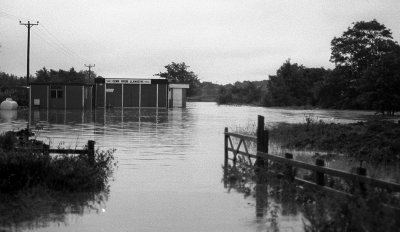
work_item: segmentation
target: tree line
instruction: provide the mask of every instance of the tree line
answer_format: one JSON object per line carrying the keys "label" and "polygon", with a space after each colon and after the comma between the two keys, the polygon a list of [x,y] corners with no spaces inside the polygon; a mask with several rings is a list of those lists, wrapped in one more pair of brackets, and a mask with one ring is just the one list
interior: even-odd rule
{"label": "tree line", "polygon": [[331,42],[331,54],[330,61],[336,65],[333,70],[321,68],[308,68],[288,60],[284,62],[275,75],[269,77],[266,85],[255,82],[245,82],[222,86],[219,91],[217,99],[218,104],[239,103],[244,104],[253,103],[269,107],[276,106],[302,106],[306,105],[325,108],[374,110],[386,114],[391,115],[400,110],[400,46],[393,39],[391,31],[375,20],[367,22],[363,21],[353,23],[340,37],[335,37]]}

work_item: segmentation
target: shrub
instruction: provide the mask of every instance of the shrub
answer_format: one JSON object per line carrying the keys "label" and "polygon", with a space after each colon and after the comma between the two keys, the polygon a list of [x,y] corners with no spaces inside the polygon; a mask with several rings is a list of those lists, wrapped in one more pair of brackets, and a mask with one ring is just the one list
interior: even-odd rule
{"label": "shrub", "polygon": [[[104,151],[97,149],[95,152],[95,161],[93,165],[89,164],[87,155],[47,155],[32,149],[33,145],[41,144],[41,141],[31,140],[27,143],[18,142],[19,138],[17,136],[19,133],[26,137],[25,132],[8,132],[0,137],[0,193],[10,193],[40,185],[56,191],[68,191],[72,192],[87,191],[98,191],[106,188],[109,179],[112,173],[115,163],[113,154],[116,149],[111,149]],[[27,150],[14,151],[15,145],[24,146]]]}

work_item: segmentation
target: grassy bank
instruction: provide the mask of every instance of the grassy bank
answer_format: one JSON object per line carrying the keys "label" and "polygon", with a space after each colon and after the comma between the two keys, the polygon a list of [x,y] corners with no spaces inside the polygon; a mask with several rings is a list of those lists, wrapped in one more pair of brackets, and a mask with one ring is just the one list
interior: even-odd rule
{"label": "grassy bank", "polygon": [[360,122],[348,124],[341,124],[325,123],[321,121],[316,122],[310,119],[302,124],[290,124],[282,123],[275,126],[270,130],[270,138],[271,142],[279,144],[284,148],[304,150],[324,151],[330,153],[338,153],[360,160],[378,163],[400,161],[400,124],[392,122],[379,120],[364,122]]}

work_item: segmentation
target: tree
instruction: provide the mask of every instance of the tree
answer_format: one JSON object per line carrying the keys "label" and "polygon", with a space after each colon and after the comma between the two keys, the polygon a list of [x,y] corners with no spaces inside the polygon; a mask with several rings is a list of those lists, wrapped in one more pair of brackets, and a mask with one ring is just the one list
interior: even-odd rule
{"label": "tree", "polygon": [[[331,62],[334,62],[339,72],[335,71],[334,74],[338,74],[346,79],[340,78],[341,88],[341,95],[339,100],[344,108],[369,109],[373,109],[391,114],[398,110],[400,101],[397,91],[393,87],[398,89],[399,77],[399,55],[400,47],[397,42],[393,40],[391,31],[375,20],[367,22],[362,21],[355,23],[345,31],[341,37],[333,39],[331,43],[332,47]],[[336,83],[330,82],[331,85]],[[339,79],[334,77],[332,79]]]}
{"label": "tree", "polygon": [[189,84],[189,88],[187,94],[189,97],[194,95],[198,89],[199,85],[200,85],[200,81],[197,75],[192,71],[188,71],[189,66],[187,66],[184,62],[180,63],[178,63],[172,62],[172,63],[165,66],[163,67],[165,67],[167,71],[165,72],[161,72],[157,74],[155,74],[155,76],[159,76],[168,79],[170,82],[175,83],[187,83]]}
{"label": "tree", "polygon": [[393,39],[391,31],[382,24],[378,23],[375,19],[371,21],[367,22],[362,21],[353,23],[353,27],[349,27],[342,35],[343,36],[336,38],[335,36],[331,43],[332,51],[330,61],[335,63],[336,66],[346,66],[351,67],[352,71],[358,72],[370,66],[374,61],[379,59],[392,50],[397,44]]}
{"label": "tree", "polygon": [[400,46],[399,46],[391,52],[386,54],[380,59],[375,62],[372,66],[364,70],[362,78],[363,80],[360,87],[361,93],[359,97],[359,101],[365,101],[369,108],[388,115],[394,115],[395,112],[400,110]]}
{"label": "tree", "polygon": [[[42,69],[37,71],[36,74],[36,82],[44,82],[65,83],[89,83],[88,76],[88,71],[81,71],[77,72],[73,67],[68,71],[67,71],[60,69],[58,71],[53,69],[47,70],[44,66]],[[97,76],[96,75],[92,70],[91,72],[91,78],[90,82],[93,83],[93,79]]]}
{"label": "tree", "polygon": [[317,104],[317,99],[315,97],[315,88],[317,83],[322,81],[327,72],[324,68],[307,68],[302,65],[298,65],[297,63],[292,64],[288,59],[277,71],[277,75],[271,76],[269,77],[268,88],[268,92],[264,101],[266,106],[290,106],[313,105]]}

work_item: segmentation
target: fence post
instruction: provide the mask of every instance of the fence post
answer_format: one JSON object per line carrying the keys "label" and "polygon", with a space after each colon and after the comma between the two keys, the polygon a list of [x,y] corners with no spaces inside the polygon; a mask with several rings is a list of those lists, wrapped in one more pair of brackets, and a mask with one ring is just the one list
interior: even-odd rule
{"label": "fence post", "polygon": [[[314,174],[316,174],[316,184],[319,185],[323,186],[325,185],[324,174],[323,172],[318,172],[318,171]],[[324,167],[325,165],[325,161],[322,159],[316,159],[315,164],[318,166]]]}
{"label": "fence post", "polygon": [[95,141],[91,140],[88,140],[87,148],[88,148],[87,152],[89,164],[92,165],[94,165],[95,161],[95,156],[94,158],[95,151],[94,144],[95,146]]}
{"label": "fence post", "polygon": [[[258,115],[257,134],[257,152],[259,151],[261,152],[268,153],[268,131],[264,130],[264,117],[259,115]],[[255,164],[256,167],[259,168],[266,168],[267,166],[267,161],[260,157],[257,157]]]}
{"label": "fence post", "polygon": [[225,127],[224,134],[224,154],[225,162],[229,161],[228,160],[228,137],[227,132],[228,134],[228,129],[229,128]]}
{"label": "fence post", "polygon": [[[289,164],[287,164],[286,167],[286,171],[285,175],[292,183],[294,180],[294,176],[293,167]],[[287,159],[291,159],[289,160],[293,159],[293,154],[287,153],[285,153],[285,158]]]}
{"label": "fence post", "polygon": [[[359,181],[359,188],[361,195],[366,196],[367,191],[366,186],[364,182]],[[356,169],[357,175],[364,176],[368,175],[367,174],[367,169],[362,167],[357,167]]]}

